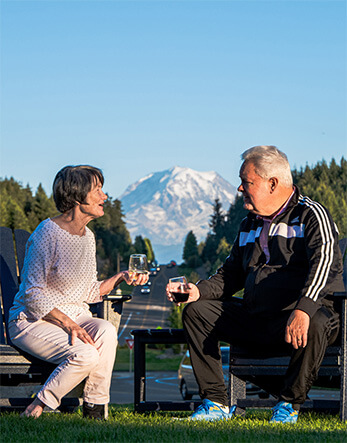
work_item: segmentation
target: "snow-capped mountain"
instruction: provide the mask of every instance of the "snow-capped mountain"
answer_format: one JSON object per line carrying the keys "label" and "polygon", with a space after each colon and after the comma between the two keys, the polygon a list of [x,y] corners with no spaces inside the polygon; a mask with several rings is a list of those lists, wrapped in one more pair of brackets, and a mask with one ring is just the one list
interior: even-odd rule
{"label": "snow-capped mountain", "polygon": [[191,229],[199,241],[204,239],[209,229],[209,221],[213,211],[213,206],[217,197],[226,211],[235,198],[237,189],[215,172],[200,172],[190,169],[176,166],[168,170],[152,173],[129,186],[119,198],[122,203],[126,224],[133,239],[138,235],[150,238],[156,257],[161,263],[165,263],[173,259],[179,262],[182,260],[183,247],[186,236]]}

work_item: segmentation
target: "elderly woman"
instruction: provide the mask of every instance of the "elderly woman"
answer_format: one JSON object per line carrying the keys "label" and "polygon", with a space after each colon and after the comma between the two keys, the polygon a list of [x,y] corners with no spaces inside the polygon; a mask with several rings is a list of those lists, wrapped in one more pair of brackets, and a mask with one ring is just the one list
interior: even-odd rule
{"label": "elderly woman", "polygon": [[107,419],[110,385],[116,350],[117,340],[116,328],[106,320],[92,317],[87,303],[97,303],[117,285],[124,280],[128,284],[144,284],[149,277],[141,274],[134,282],[126,270],[106,280],[98,281],[97,277],[94,234],[86,225],[92,220],[104,215],[103,205],[107,197],[102,189],[104,178],[102,172],[93,166],[66,166],[56,175],[53,186],[53,197],[60,215],[43,221],[32,234],[28,241],[23,272],[23,280],[10,312],[10,320],[9,329],[12,342],[21,349],[41,359],[58,365],[47,380],[35,399],[25,410],[24,415],[39,417],[45,406],[56,409],[64,396],[86,378],[83,396],[83,416],[98,419]]}

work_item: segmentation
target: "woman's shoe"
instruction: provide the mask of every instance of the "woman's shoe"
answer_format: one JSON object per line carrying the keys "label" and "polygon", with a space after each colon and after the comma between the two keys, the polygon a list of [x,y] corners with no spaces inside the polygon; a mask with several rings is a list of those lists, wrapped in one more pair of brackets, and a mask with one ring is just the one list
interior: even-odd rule
{"label": "woman's shoe", "polygon": [[83,417],[85,418],[89,418],[97,420],[107,420],[108,416],[108,405],[100,404],[96,404],[85,402],[83,402]]}

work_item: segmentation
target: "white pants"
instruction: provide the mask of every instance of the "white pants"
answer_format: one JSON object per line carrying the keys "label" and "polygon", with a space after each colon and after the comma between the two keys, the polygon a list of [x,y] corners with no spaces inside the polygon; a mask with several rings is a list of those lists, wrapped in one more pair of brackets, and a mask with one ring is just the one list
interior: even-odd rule
{"label": "white pants", "polygon": [[40,400],[51,409],[55,409],[60,405],[61,399],[82,381],[86,379],[83,396],[84,401],[96,404],[105,404],[109,403],[110,386],[117,345],[117,331],[111,323],[102,319],[82,315],[77,318],[76,323],[85,329],[95,342],[95,346],[86,344],[76,337],[74,346],[71,345],[71,337],[61,328],[46,321],[41,320],[33,322],[22,319],[10,322],[9,331],[12,342],[21,349],[41,359],[58,365],[49,377],[37,395]]}

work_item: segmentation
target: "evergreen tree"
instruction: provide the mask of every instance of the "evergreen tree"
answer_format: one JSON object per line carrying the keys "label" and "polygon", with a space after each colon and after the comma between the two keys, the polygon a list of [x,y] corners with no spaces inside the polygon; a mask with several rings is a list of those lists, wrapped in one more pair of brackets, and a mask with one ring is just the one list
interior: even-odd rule
{"label": "evergreen tree", "polygon": [[225,221],[226,217],[222,210],[222,206],[218,198],[217,198],[213,207],[213,213],[210,220],[209,225],[211,229],[206,238],[205,244],[201,255],[202,259],[206,266],[209,271],[212,265],[217,259],[217,255],[216,251],[218,247],[220,241],[224,235],[225,225]]}
{"label": "evergreen tree", "polygon": [[155,260],[155,256],[150,239],[146,238],[144,238],[145,245],[146,249],[146,253],[148,262],[151,263]]}
{"label": "evergreen tree", "polygon": [[41,184],[39,184],[35,196],[33,204],[33,211],[37,218],[39,223],[49,217],[52,217],[58,214],[57,209],[56,211],[55,205],[52,198],[48,198]]}
{"label": "evergreen tree", "polygon": [[135,237],[134,245],[135,253],[140,254],[146,254],[147,252],[146,244],[144,240],[141,235],[139,235]]}
{"label": "evergreen tree", "polygon": [[347,219],[346,215],[347,203],[347,161],[342,157],[339,167],[334,159],[332,159],[329,167],[325,161],[319,162],[312,168],[306,165],[305,169],[301,168],[299,171],[293,170],[293,178],[294,182],[299,188],[301,193],[322,204],[328,209],[338,227],[341,238],[347,236]]}
{"label": "evergreen tree", "polygon": [[27,219],[23,210],[18,203],[14,200],[12,196],[8,196],[4,195],[6,196],[1,196],[0,205],[1,212],[0,215],[0,225],[8,227],[12,229],[12,230],[17,229],[22,229],[29,230],[29,224]]}
{"label": "evergreen tree", "polygon": [[220,267],[221,267],[230,253],[231,247],[231,245],[226,241],[225,237],[223,237],[220,242],[217,249],[217,259],[213,266],[213,271],[215,271]]}
{"label": "evergreen tree", "polygon": [[112,198],[108,198],[104,205],[104,216],[90,222],[88,226],[94,231],[96,239],[96,246],[97,254],[100,260],[99,274],[103,278],[111,275],[117,271],[119,259],[126,264],[132,251],[132,247],[130,235],[123,220],[124,216],[121,209],[121,202],[118,200],[112,200]]}
{"label": "evergreen tree", "polygon": [[218,198],[216,200],[215,198],[215,203],[213,208],[213,212],[209,225],[213,234],[215,235],[218,242],[220,241],[220,240],[223,236],[224,232],[224,228],[225,216],[222,210],[222,206]]}
{"label": "evergreen tree", "polygon": [[226,217],[224,235],[226,240],[228,244],[233,244],[238,233],[239,227],[242,220],[247,214],[248,211],[243,208],[243,198],[241,195],[237,195],[233,204],[231,204]]}
{"label": "evergreen tree", "polygon": [[212,264],[217,260],[217,253],[218,243],[219,245],[218,239],[216,235],[211,233],[208,233],[205,241],[203,250],[201,256],[202,260],[205,265],[207,271],[210,272],[212,268]]}
{"label": "evergreen tree", "polygon": [[183,258],[185,262],[185,263],[188,267],[193,268],[197,267],[199,264],[199,257],[197,241],[196,237],[193,232],[194,231],[190,231],[187,235],[185,241],[184,247],[183,250]]}

